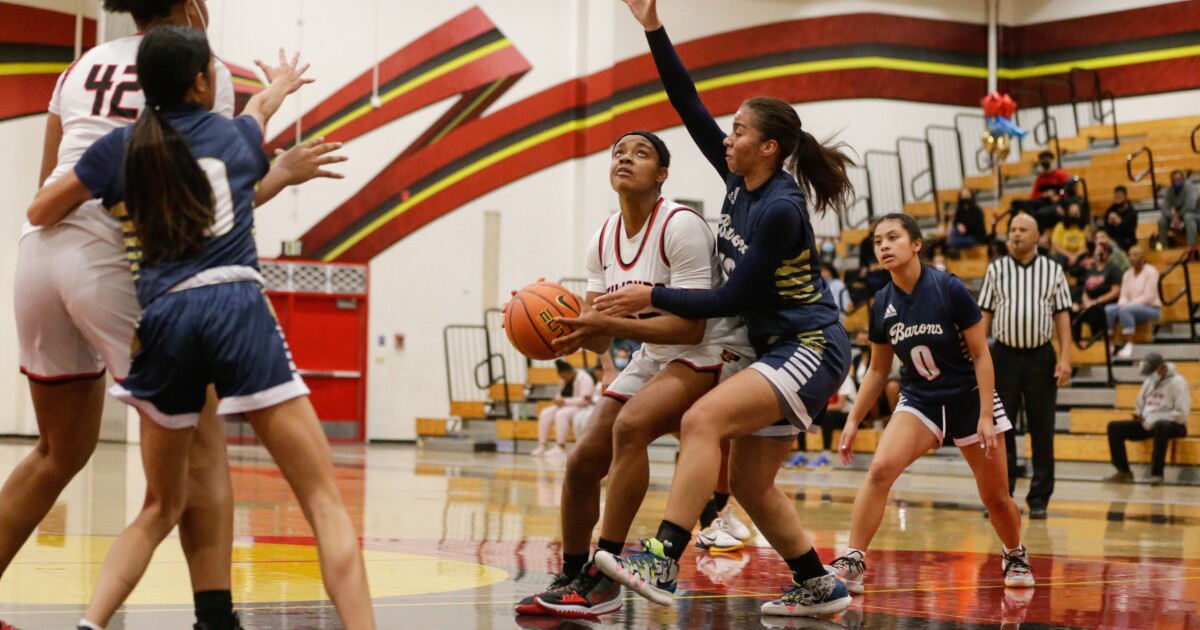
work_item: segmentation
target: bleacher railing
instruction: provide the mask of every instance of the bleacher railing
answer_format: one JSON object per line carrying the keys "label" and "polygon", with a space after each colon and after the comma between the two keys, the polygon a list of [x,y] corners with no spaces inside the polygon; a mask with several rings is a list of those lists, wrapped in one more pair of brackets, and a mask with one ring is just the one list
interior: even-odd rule
{"label": "bleacher railing", "polygon": [[[1192,290],[1190,259],[1190,252],[1184,252],[1179,258],[1159,275],[1158,290],[1163,309],[1173,305],[1182,299],[1186,299],[1190,341],[1200,341],[1200,336],[1197,332],[1197,326],[1200,322],[1200,317],[1197,313],[1197,302]],[[1178,292],[1171,296],[1166,295],[1165,283],[1176,272],[1183,274],[1183,285]]]}
{"label": "bleacher railing", "polygon": [[1194,153],[1200,154],[1200,145],[1198,145],[1197,139],[1200,134],[1200,123],[1192,130],[1190,137],[1190,141],[1192,149]]}
{"label": "bleacher railing", "polygon": [[[1106,383],[1107,387],[1114,387],[1116,382],[1113,371],[1111,348],[1111,343],[1107,324],[1098,325],[1099,331],[1090,330],[1090,337],[1086,339],[1078,338],[1074,340],[1075,346],[1081,350],[1088,350],[1096,343],[1102,341],[1105,355]],[[1105,321],[1104,304],[1095,304],[1075,315],[1072,321],[1072,330],[1081,330],[1081,322],[1091,318],[1097,321]],[[1100,311],[1098,317],[1090,314],[1096,311]]]}
{"label": "bleacher railing", "polygon": [[[1137,151],[1127,156],[1126,161],[1126,172],[1129,180],[1135,183],[1139,183],[1149,176],[1151,181],[1151,190],[1153,202],[1153,208],[1158,211],[1160,207],[1154,161],[1153,152],[1149,146],[1143,146]],[[1147,168],[1136,175],[1133,172],[1133,162],[1143,154],[1147,155],[1148,163]]]}
{"label": "bleacher railing", "polygon": [[869,181],[869,172],[865,164],[862,165],[852,165],[847,168],[847,174],[854,187],[855,197],[853,201],[847,208],[844,214],[838,216],[840,230],[857,229],[870,223],[874,219],[874,214]]}
{"label": "bleacher railing", "polygon": [[867,177],[868,196],[870,200],[872,215],[880,215],[903,212],[906,201],[900,155],[895,152],[876,150],[868,150],[863,154]]}
{"label": "bleacher railing", "polygon": [[[1078,107],[1083,104],[1090,106],[1084,110],[1091,114],[1091,119],[1088,124],[1104,124],[1111,121],[1112,137],[1111,141],[1114,147],[1119,144],[1119,138],[1115,107],[1115,95],[1110,91],[1103,90],[1099,72],[1092,69],[1072,68],[1068,74],[1072,107],[1075,112],[1076,127],[1080,128],[1078,113]],[[1088,89],[1083,89],[1080,85],[1086,85]],[[1107,101],[1108,109],[1104,107]]]}

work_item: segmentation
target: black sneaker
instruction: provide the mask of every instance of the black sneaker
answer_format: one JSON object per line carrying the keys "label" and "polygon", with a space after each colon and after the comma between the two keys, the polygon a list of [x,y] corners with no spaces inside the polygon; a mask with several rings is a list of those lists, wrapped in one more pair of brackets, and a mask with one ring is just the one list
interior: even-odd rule
{"label": "black sneaker", "polygon": [[563,589],[548,592],[535,596],[536,603],[544,609],[546,614],[572,618],[591,617],[617,611],[623,606],[621,585],[606,577],[593,562],[589,562],[575,580]]}
{"label": "black sneaker", "polygon": [[[244,630],[240,623],[237,613],[233,613],[228,624],[220,627],[198,622],[193,626],[193,630]],[[1,624],[0,626],[0,630],[5,630]]]}
{"label": "black sneaker", "polygon": [[536,598],[540,595],[546,594],[560,590],[571,584],[574,578],[563,573],[554,574],[554,578],[546,591],[523,598],[515,607],[515,612],[519,615],[545,615],[550,614],[536,603]]}

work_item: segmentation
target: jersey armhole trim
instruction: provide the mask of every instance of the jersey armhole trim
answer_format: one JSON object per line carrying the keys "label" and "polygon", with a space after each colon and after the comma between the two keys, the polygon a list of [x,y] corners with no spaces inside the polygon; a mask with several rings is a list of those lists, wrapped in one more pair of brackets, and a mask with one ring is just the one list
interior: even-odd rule
{"label": "jersey armhole trim", "polygon": [[660,238],[659,248],[660,258],[669,269],[671,264],[666,254],[665,247],[665,240],[670,220],[679,213],[684,211],[693,213],[703,221],[703,218],[694,210],[685,206],[677,206],[671,210],[664,221]]}
{"label": "jersey armhole trim", "polygon": [[599,236],[598,251],[599,258],[602,268],[603,266],[603,257],[604,241],[605,235],[608,231],[608,227],[613,217],[609,217],[604,223]]}

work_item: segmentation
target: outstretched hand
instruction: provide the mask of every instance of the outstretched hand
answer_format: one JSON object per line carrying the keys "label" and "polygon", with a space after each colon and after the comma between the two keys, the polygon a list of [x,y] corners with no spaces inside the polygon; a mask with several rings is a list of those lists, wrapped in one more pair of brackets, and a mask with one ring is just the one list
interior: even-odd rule
{"label": "outstretched hand", "polygon": [[282,86],[287,94],[292,94],[304,85],[313,83],[315,79],[303,77],[304,73],[309,69],[310,64],[306,63],[301,66],[299,64],[299,52],[295,53],[289,61],[283,48],[279,48],[279,64],[275,66],[269,66],[261,60],[255,58],[254,62],[263,72],[266,77],[268,85],[273,85],[278,81],[284,82]]}
{"label": "outstretched hand", "polygon": [[646,31],[655,31],[663,26],[658,16],[656,6],[656,0],[622,0],[629,8],[637,21],[643,26]]}
{"label": "outstretched hand", "polygon": [[276,149],[275,168],[282,168],[287,175],[288,185],[297,185],[318,178],[343,179],[344,174],[326,170],[322,167],[347,161],[348,157],[341,155],[333,155],[332,153],[342,148],[343,144],[339,142],[325,143],[323,137],[316,137],[295,146],[288,150]]}
{"label": "outstretched hand", "polygon": [[629,285],[616,292],[603,295],[593,300],[593,307],[602,314],[614,317],[622,317],[635,314],[651,306],[652,287],[640,285]]}

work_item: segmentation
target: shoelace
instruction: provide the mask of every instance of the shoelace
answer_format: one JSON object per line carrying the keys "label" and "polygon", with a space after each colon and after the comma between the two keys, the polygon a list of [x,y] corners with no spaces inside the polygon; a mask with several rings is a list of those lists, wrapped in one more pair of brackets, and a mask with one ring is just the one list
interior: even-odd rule
{"label": "shoelace", "polygon": [[836,559],[832,564],[833,567],[846,569],[849,572],[858,572],[860,573],[865,571],[865,562],[847,555]]}
{"label": "shoelace", "polygon": [[[546,592],[550,592],[560,590],[565,588],[575,581],[579,577],[572,578],[563,573],[551,573],[553,579]],[[582,575],[583,571],[579,574]]]}
{"label": "shoelace", "polygon": [[1005,565],[1004,569],[1005,573],[1012,571],[1023,574],[1031,573],[1031,568],[1024,558],[1024,553],[1019,555],[1015,554],[1013,555],[1003,554]]}

